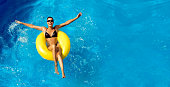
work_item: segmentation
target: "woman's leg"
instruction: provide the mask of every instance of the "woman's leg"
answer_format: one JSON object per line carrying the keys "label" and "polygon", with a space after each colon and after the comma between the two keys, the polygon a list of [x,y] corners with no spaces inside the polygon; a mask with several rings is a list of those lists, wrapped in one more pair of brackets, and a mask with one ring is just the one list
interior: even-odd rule
{"label": "woman's leg", "polygon": [[54,45],[50,46],[47,48],[51,51],[52,51],[54,61],[55,65],[55,71],[58,75],[59,74],[57,66],[58,57],[56,55],[56,46]]}
{"label": "woman's leg", "polygon": [[57,54],[58,59],[60,67],[61,67],[62,74],[62,78],[65,78],[64,68],[63,64],[63,60],[61,56],[61,51],[62,53],[61,48],[58,43],[57,48],[58,48],[57,51],[58,51]]}
{"label": "woman's leg", "polygon": [[58,57],[59,64],[61,68],[62,74],[62,78],[65,78],[65,76],[63,64],[63,60],[59,54]]}

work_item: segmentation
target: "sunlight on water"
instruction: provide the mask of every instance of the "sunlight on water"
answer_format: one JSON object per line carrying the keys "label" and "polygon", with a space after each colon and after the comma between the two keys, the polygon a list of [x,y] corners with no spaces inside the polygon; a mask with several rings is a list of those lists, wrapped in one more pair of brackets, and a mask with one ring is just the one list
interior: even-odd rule
{"label": "sunlight on water", "polygon": [[25,37],[19,37],[18,40],[19,41],[23,43],[27,43],[27,38]]}
{"label": "sunlight on water", "polygon": [[19,25],[20,24],[18,24],[14,22],[10,25],[9,26],[9,30],[8,28],[9,32],[13,31],[15,27]]}

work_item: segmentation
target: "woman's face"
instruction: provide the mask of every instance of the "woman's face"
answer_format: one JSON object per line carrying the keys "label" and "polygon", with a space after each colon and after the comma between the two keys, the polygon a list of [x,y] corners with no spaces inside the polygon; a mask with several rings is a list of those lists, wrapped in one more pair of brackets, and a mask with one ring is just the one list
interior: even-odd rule
{"label": "woman's face", "polygon": [[53,18],[48,18],[47,21],[47,23],[49,27],[53,26],[54,20],[53,22]]}

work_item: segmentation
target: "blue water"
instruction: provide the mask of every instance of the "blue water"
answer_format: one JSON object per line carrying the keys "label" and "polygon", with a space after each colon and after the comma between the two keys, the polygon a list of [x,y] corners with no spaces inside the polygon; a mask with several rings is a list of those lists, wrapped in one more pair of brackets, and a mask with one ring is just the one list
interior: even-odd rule
{"label": "blue water", "polygon": [[[170,10],[170,0],[0,0],[0,68],[0,87],[170,87]],[[54,62],[43,59],[38,53],[35,46],[36,37],[42,32],[25,26],[16,24],[13,20],[18,20],[27,23],[33,24],[39,26],[47,26],[46,19],[48,16],[52,16],[55,21],[55,25],[62,23],[77,16],[78,12],[82,12],[82,16],[80,18],[69,25],[60,29],[60,30],[65,32],[69,36],[71,43],[71,49],[69,55],[64,60],[64,65],[66,78],[62,80],[61,72],[59,68],[60,75],[54,74]]]}

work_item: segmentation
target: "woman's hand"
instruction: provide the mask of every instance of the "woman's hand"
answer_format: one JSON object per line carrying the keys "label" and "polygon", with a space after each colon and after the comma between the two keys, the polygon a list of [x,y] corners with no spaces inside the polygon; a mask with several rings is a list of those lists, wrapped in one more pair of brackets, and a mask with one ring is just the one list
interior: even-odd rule
{"label": "woman's hand", "polygon": [[17,20],[15,20],[16,23],[20,24],[23,23]]}
{"label": "woman's hand", "polygon": [[77,15],[78,19],[82,14],[81,12]]}

